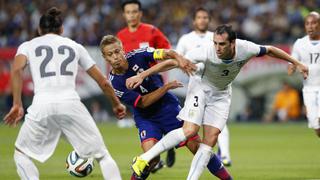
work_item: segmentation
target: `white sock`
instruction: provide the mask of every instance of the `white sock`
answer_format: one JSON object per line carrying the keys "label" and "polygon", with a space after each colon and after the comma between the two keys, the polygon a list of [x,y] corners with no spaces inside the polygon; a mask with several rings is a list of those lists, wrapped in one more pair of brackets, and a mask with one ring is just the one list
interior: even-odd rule
{"label": "white sock", "polygon": [[219,133],[218,140],[218,145],[220,149],[221,157],[225,157],[227,160],[231,160],[229,145],[229,131],[226,125],[220,134]]}
{"label": "white sock", "polygon": [[106,155],[101,158],[96,160],[98,161],[100,165],[101,171],[105,180],[121,180],[121,177],[119,169],[116,163],[110,155]]}
{"label": "white sock", "polygon": [[141,159],[148,161],[148,162],[155,157],[159,155],[163,152],[172,148],[177,145],[181,142],[185,140],[186,140],[186,136],[185,136],[182,128],[180,128],[172,131],[171,131],[167,134],[158,142],[150,149],[139,157],[143,158]]}
{"label": "white sock", "polygon": [[23,153],[19,152],[20,151],[15,150],[14,155],[14,160],[17,168],[17,172],[20,177],[21,180],[39,180],[39,172],[37,168],[33,162],[28,156]]}
{"label": "white sock", "polygon": [[212,147],[202,143],[201,142],[199,148],[192,161],[187,180],[198,180],[200,177],[203,171],[206,167],[210,159],[212,152]]}

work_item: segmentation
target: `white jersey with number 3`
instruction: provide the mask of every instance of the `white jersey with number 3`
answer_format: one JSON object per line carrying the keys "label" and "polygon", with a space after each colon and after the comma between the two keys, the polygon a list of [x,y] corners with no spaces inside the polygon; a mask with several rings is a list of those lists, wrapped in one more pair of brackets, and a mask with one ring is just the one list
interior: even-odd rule
{"label": "white jersey with number 3", "polygon": [[87,70],[95,64],[95,63],[83,46],[67,38],[52,34],[48,34],[35,38],[20,45],[17,51],[16,55],[24,55],[27,57],[27,61],[31,71],[34,85],[34,98],[33,103],[41,103],[59,102],[67,100],[80,100],[79,96],[75,90],[76,75],[78,70],[78,63],[85,70]]}
{"label": "white jersey with number 3", "polygon": [[297,40],[294,44],[292,51],[292,56],[308,66],[309,70],[309,74],[308,78],[304,81],[304,91],[308,91],[319,90],[320,88],[320,42],[314,44],[310,41],[309,36],[306,36],[302,38]]}
{"label": "white jersey with number 3", "polygon": [[197,72],[197,76],[201,76],[201,79],[205,82],[207,82],[217,90],[226,90],[234,79],[235,79],[238,74],[243,66],[247,63],[250,58],[257,56],[261,53],[261,46],[249,41],[244,40],[236,39],[235,48],[235,57],[232,59],[226,61],[219,58],[216,53],[213,43],[204,45],[200,48],[197,48],[187,53],[186,58],[190,59],[192,62],[197,63],[199,68],[199,72]]}

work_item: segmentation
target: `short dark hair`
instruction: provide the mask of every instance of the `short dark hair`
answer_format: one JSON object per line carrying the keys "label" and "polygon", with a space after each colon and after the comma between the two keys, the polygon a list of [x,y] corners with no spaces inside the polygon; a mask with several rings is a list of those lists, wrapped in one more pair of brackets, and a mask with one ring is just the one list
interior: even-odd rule
{"label": "short dark hair", "polygon": [[53,7],[48,10],[47,11],[46,13],[42,15],[40,19],[39,26],[41,30],[41,34],[53,33],[58,34],[60,33],[60,28],[62,27],[63,21],[61,16],[61,12],[58,8],[54,7]]}
{"label": "short dark hair", "polygon": [[209,17],[210,20],[210,14],[208,10],[202,7],[198,7],[198,9],[197,7],[193,13],[193,21],[195,19],[198,12],[203,11],[207,13]]}
{"label": "short dark hair", "polygon": [[232,29],[232,25],[222,24],[224,25],[220,25],[215,29],[214,34],[216,34],[220,35],[226,33],[228,34],[228,38],[229,42],[230,42],[234,41],[237,37],[236,32]]}
{"label": "short dark hair", "polygon": [[141,2],[138,0],[126,0],[128,1],[124,1],[121,6],[123,12],[125,7],[127,4],[137,4],[140,12],[142,9]]}

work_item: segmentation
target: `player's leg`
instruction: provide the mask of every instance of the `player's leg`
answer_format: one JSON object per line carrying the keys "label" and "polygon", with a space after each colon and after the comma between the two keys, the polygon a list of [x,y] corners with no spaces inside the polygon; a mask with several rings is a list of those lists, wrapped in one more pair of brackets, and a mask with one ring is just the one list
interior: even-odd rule
{"label": "player's leg", "polygon": [[142,155],[135,158],[131,167],[132,167],[133,171],[139,176],[141,175],[144,170],[148,165],[148,162],[155,157],[159,155],[163,152],[177,145],[181,142],[186,140],[188,137],[192,137],[195,133],[196,134],[200,127],[197,125],[190,122],[185,122],[183,127],[172,131],[167,134],[157,143],[151,149],[144,153]]}
{"label": "player's leg", "polygon": [[[139,119],[138,117],[134,120],[136,121],[136,125],[139,131],[139,135],[142,148],[144,153],[145,152],[152,148],[162,137],[163,133],[161,130],[161,126],[158,122],[154,122],[147,119],[143,119],[140,117]],[[156,170],[155,169],[159,162],[160,164],[160,170],[163,166],[163,162],[160,162],[160,158],[160,156],[156,156],[156,157],[151,160],[150,160],[148,168],[146,168],[142,174],[144,174],[139,178],[144,179],[146,179],[150,173],[150,172],[159,170],[159,166]],[[131,179],[136,179],[137,177],[134,172]]]}
{"label": "player's leg", "polygon": [[14,160],[17,168],[17,172],[21,180],[38,180],[39,178],[39,172],[37,168],[31,159],[26,155],[22,152],[16,148],[14,152]]}
{"label": "player's leg", "polygon": [[[198,81],[194,81],[194,83],[189,83],[189,87],[184,106],[179,113],[177,118],[185,121],[182,128],[175,129],[166,134],[159,142],[148,151],[144,153],[136,158],[131,166],[134,172],[139,176],[145,167],[146,163],[163,152],[170,149],[177,145],[181,142],[187,139],[196,135],[200,128],[202,122],[202,118],[204,113],[205,101],[205,93],[200,88],[199,90]],[[166,121],[166,119],[163,120]]]}
{"label": "player's leg", "polygon": [[197,180],[200,176],[206,166],[207,166],[212,154],[212,147],[214,147],[218,140],[218,136],[223,128],[225,127],[228,118],[231,101],[231,91],[227,90],[218,92],[214,91],[207,91],[206,96],[206,108],[204,112],[203,121],[203,133],[204,135],[202,143],[201,143],[197,152],[194,157],[189,171],[188,180]]}
{"label": "player's leg", "polygon": [[222,163],[226,166],[231,166],[231,160],[229,144],[229,131],[227,126],[227,124],[221,132],[218,138],[218,147],[220,152],[220,156]]}
{"label": "player's leg", "polygon": [[[39,172],[37,168],[33,162],[31,158],[35,159],[41,162],[45,162],[52,154],[58,142],[61,133],[54,122],[49,117],[45,119],[41,119],[40,115],[30,115],[35,119],[40,118],[36,121],[29,118],[30,114],[27,114],[24,122],[19,132],[15,145],[16,147],[14,153],[14,161],[16,165],[18,174],[21,179],[33,179],[31,180],[39,179]],[[47,112],[41,112],[45,114]]]}
{"label": "player's leg", "polygon": [[68,140],[74,148],[74,150],[78,153],[80,157],[85,158],[94,157],[99,163],[101,170],[104,179],[121,180],[121,177],[119,169],[116,163],[108,151],[105,145],[102,137],[93,119],[85,107],[81,102],[75,101],[71,103],[64,103],[57,106],[57,111],[67,115],[59,115],[59,124],[63,132]]}
{"label": "player's leg", "polygon": [[320,98],[320,93],[317,92],[319,91],[306,91],[308,92],[303,91],[303,95],[304,103],[306,107],[308,123],[308,127],[314,129],[315,132],[318,137],[320,137]]}
{"label": "player's leg", "polygon": [[187,180],[198,180],[204,169],[207,166],[212,155],[212,147],[216,144],[220,130],[217,128],[211,126],[205,125],[203,127],[204,138],[202,143],[200,143],[199,147],[192,161]]}
{"label": "player's leg", "polygon": [[[226,169],[221,163],[222,163],[218,157],[213,153],[212,154],[208,163],[207,167],[211,173],[212,174],[220,179],[225,180],[231,179],[230,178],[231,176]],[[196,154],[197,151],[201,142],[201,140],[199,136],[198,135],[194,137],[196,138],[188,139],[186,145],[189,150],[194,154]]]}
{"label": "player's leg", "polygon": [[141,159],[148,161],[148,162],[156,156],[169,149],[172,148],[177,145],[181,142],[186,140],[186,139],[195,135],[198,131],[200,127],[197,125],[190,122],[185,122],[182,128],[179,128],[172,131],[167,134],[154,146],[148,151],[141,155]]}
{"label": "player's leg", "polygon": [[[131,179],[132,180],[140,179],[139,180],[147,179],[147,178],[152,170],[154,170],[154,168],[160,161],[160,156],[158,156],[154,158],[149,162],[149,166],[143,173],[141,177],[135,175],[137,174],[133,173]],[[142,142],[142,148],[145,153],[147,151],[156,144],[158,140],[154,139],[147,139],[146,141]]]}

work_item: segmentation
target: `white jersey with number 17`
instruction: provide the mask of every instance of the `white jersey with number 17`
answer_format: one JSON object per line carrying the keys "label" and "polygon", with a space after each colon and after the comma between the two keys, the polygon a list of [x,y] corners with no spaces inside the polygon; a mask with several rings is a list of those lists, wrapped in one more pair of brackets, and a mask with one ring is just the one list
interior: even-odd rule
{"label": "white jersey with number 17", "polygon": [[312,41],[310,41],[309,36],[302,37],[304,38],[299,39],[294,43],[292,51],[292,56],[308,66],[309,70],[309,74],[308,78],[304,81],[304,91],[310,91],[319,90],[320,88],[320,42],[315,42],[314,45]]}
{"label": "white jersey with number 17", "polygon": [[30,68],[34,86],[34,94],[33,104],[39,104],[55,102],[59,102],[67,100],[80,100],[79,96],[75,90],[76,75],[78,70],[78,63],[85,70],[87,70],[95,64],[95,63],[83,46],[70,39],[54,34],[47,34],[42,36],[35,38],[20,45],[17,51],[16,55],[25,55],[27,58],[27,62]]}

